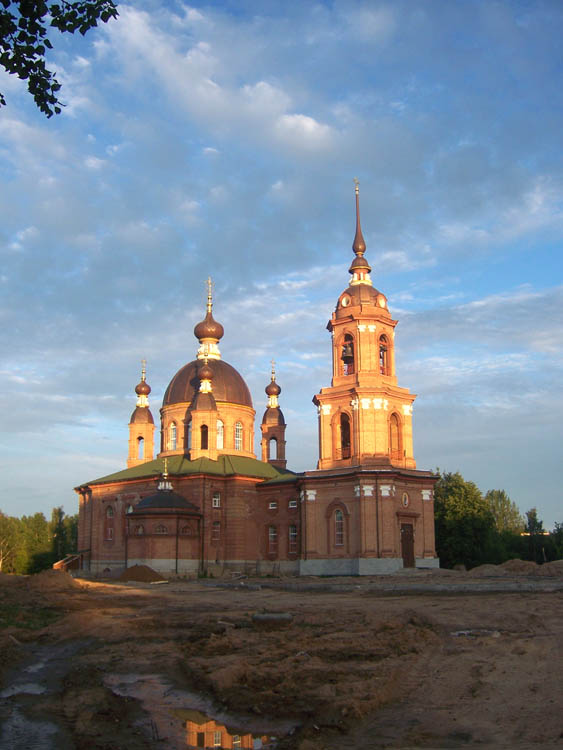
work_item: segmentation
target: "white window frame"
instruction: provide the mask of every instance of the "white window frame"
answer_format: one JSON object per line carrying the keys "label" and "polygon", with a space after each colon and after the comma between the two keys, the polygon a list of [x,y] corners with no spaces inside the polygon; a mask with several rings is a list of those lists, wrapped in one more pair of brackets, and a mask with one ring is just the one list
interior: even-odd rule
{"label": "white window frame", "polygon": [[212,507],[215,508],[220,508],[221,506],[221,497],[220,492],[214,492],[212,498]]}
{"label": "white window frame", "polygon": [[277,509],[278,506],[277,501],[273,501],[269,502],[269,508],[270,510],[274,510]]}

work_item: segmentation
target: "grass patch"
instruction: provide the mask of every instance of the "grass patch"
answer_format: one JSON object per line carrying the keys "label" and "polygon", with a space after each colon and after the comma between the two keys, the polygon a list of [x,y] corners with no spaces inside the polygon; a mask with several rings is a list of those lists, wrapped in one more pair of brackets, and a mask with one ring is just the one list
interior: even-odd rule
{"label": "grass patch", "polygon": [[0,611],[0,628],[15,627],[34,630],[42,628],[53,623],[61,617],[61,613],[53,609],[46,607],[29,607],[24,605],[12,604],[4,604]]}

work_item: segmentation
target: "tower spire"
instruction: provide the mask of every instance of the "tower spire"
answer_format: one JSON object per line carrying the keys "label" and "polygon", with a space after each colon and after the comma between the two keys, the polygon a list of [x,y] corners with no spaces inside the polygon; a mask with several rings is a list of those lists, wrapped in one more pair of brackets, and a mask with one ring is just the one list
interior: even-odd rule
{"label": "tower spire", "polygon": [[207,358],[213,360],[221,359],[218,343],[224,333],[223,326],[218,322],[214,320],[212,313],[213,302],[212,297],[212,289],[213,283],[209,276],[206,283],[207,287],[207,294],[206,315],[203,321],[199,322],[194,329],[194,334],[201,344],[198,350],[197,357],[200,360]]}
{"label": "tower spire", "polygon": [[366,244],[362,233],[360,220],[359,197],[359,182],[357,178],[354,178],[355,190],[356,216],[356,229],[352,248],[356,257],[352,262],[348,272],[352,275],[351,285],[360,284],[364,284],[373,285],[370,276],[371,268],[364,256],[366,248]]}

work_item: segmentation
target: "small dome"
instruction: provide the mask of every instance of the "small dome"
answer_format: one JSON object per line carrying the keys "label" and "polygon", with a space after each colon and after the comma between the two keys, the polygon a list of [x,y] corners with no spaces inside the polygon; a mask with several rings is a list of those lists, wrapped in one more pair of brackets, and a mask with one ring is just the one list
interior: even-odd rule
{"label": "small dome", "polygon": [[214,339],[218,341],[224,336],[224,329],[221,324],[214,320],[212,313],[208,311],[204,320],[198,323],[194,328],[194,335],[200,342],[205,339]]}
{"label": "small dome", "polygon": [[281,392],[281,387],[273,380],[272,380],[265,389],[265,393],[269,396],[278,396]]}
{"label": "small dome", "polygon": [[363,256],[357,256],[352,262],[349,269],[349,273],[352,274],[357,271],[360,270],[364,271],[371,272],[371,268],[366,258],[362,255]]}
{"label": "small dome", "polygon": [[151,412],[149,408],[145,407],[141,407],[137,406],[131,416],[130,424],[154,424],[154,420]]}
{"label": "small dome", "polygon": [[[212,370],[213,380],[213,394],[216,402],[223,402],[252,407],[252,399],[246,383],[237,370],[223,360],[210,359],[207,366]],[[198,371],[201,364],[201,360],[194,360],[183,367],[174,375],[165,393],[162,406],[193,401],[196,394],[199,390],[200,382]]]}
{"label": "small dome", "polygon": [[175,509],[190,510],[199,512],[198,508],[192,503],[186,500],[185,498],[174,492],[169,490],[159,490],[154,494],[145,498],[138,503],[133,512],[134,513],[151,509]]}
{"label": "small dome", "polygon": [[337,316],[340,317],[339,313],[345,315],[349,314],[347,308],[351,306],[368,305],[378,307],[381,312],[388,312],[386,305],[386,299],[384,295],[372,285],[364,284],[356,284],[348,287],[339,297],[336,308]]}
{"label": "small dome", "polygon": [[151,388],[146,381],[142,380],[141,381],[135,388],[135,393],[140,396],[141,395],[147,396],[151,393]]}
{"label": "small dome", "polygon": [[204,362],[198,369],[198,377],[202,380],[213,380],[213,371],[207,362]]}
{"label": "small dome", "polygon": [[285,425],[284,416],[280,408],[276,408],[268,407],[264,413],[262,421],[262,424],[267,425]]}

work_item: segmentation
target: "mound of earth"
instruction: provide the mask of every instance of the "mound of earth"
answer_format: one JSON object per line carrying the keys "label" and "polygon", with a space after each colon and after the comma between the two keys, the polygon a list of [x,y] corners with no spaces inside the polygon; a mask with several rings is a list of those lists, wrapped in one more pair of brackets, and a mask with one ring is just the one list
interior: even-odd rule
{"label": "mound of earth", "polygon": [[509,572],[505,569],[499,566],[491,564],[483,564],[474,568],[469,571],[468,575],[476,577],[507,576]]}
{"label": "mound of earth", "polygon": [[67,572],[59,570],[48,569],[27,578],[28,586],[32,589],[42,591],[49,590],[51,591],[77,589],[81,588],[80,584]]}
{"label": "mound of earth", "polygon": [[500,567],[512,573],[528,575],[533,575],[537,574],[538,565],[534,561],[530,561],[517,559],[514,559],[503,562]]}
{"label": "mound of earth", "polygon": [[148,566],[144,565],[135,565],[125,569],[118,579],[120,581],[125,581],[146,582],[148,583],[167,580],[163,576]]}

